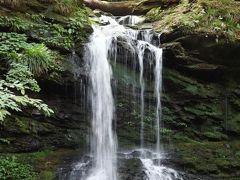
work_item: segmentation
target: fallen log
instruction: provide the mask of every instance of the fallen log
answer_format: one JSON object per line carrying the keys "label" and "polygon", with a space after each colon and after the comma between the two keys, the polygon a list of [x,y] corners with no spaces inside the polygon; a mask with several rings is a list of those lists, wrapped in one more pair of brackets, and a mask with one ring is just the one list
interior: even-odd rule
{"label": "fallen log", "polygon": [[92,9],[98,9],[105,12],[108,12],[114,15],[120,15],[118,16],[125,15],[142,15],[144,14],[153,8],[157,7],[161,7],[163,8],[178,4],[181,1],[179,0],[150,0],[134,1],[130,1],[112,2],[96,0],[84,0],[85,5]]}

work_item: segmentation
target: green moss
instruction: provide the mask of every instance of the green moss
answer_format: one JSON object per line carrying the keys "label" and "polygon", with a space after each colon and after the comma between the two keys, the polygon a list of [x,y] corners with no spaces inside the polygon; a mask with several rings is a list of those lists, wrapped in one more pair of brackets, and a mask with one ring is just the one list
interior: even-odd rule
{"label": "green moss", "polygon": [[28,134],[30,133],[29,124],[30,124],[29,120],[25,121],[23,121],[22,117],[21,119],[17,118],[16,119],[16,124],[19,128],[20,132]]}
{"label": "green moss", "polygon": [[222,113],[218,111],[213,110],[211,107],[207,106],[205,106],[206,108],[209,107],[208,109],[202,109],[199,107],[184,107],[184,110],[193,114],[197,116],[205,116],[203,115],[207,116],[210,116],[217,117],[222,115]]}
{"label": "green moss", "polygon": [[235,115],[232,119],[228,119],[226,123],[226,129],[231,132],[233,132],[237,134],[240,134],[240,114]]}
{"label": "green moss", "polygon": [[62,163],[64,157],[65,157],[69,155],[75,155],[80,153],[81,152],[65,149],[60,149],[56,151],[50,150],[51,149],[48,150],[31,153],[6,154],[0,154],[0,179],[6,179],[23,180],[21,179],[30,180],[43,179],[50,180],[55,179],[57,169],[60,163]]}
{"label": "green moss", "polygon": [[181,157],[182,166],[184,166],[184,170],[191,173],[198,174],[210,174],[214,177],[238,177],[240,172],[237,170],[240,166],[239,158],[236,154],[240,145],[238,141],[218,142],[202,142],[192,141],[187,143],[183,141],[175,145]]}
{"label": "green moss", "polygon": [[78,8],[81,4],[82,6],[82,1],[74,0],[57,0],[52,2],[54,2],[54,10],[59,13],[64,15],[68,15],[74,12],[75,10],[76,12],[77,6]]}
{"label": "green moss", "polygon": [[46,170],[46,171],[41,172],[39,176],[39,179],[54,180],[56,177],[55,173],[51,171]]}
{"label": "green moss", "polygon": [[198,96],[204,98],[211,97],[211,98],[215,97],[220,93],[219,88],[220,87],[215,84],[211,83],[205,83],[203,84],[194,79],[192,79],[189,77],[184,76],[180,73],[176,71],[165,68],[163,72],[163,78],[173,82],[178,90],[181,91],[183,91],[183,93],[192,95],[193,96]]}
{"label": "green moss", "polygon": [[219,140],[217,141],[222,140],[226,140],[227,138],[228,137],[224,134],[220,132],[216,131],[210,131],[208,132],[204,132],[203,134],[207,139],[212,140]]}
{"label": "green moss", "polygon": [[199,0],[194,3],[190,3],[186,0],[183,0],[178,6],[170,8],[166,10],[162,11],[158,8],[159,9],[153,9],[147,13],[147,21],[158,21],[157,25],[156,25],[155,29],[161,31],[170,31],[177,27],[185,28],[188,31],[206,32],[210,32],[220,34],[224,34],[234,40],[240,39],[240,29],[239,18],[238,14],[240,10],[239,2],[232,0]]}

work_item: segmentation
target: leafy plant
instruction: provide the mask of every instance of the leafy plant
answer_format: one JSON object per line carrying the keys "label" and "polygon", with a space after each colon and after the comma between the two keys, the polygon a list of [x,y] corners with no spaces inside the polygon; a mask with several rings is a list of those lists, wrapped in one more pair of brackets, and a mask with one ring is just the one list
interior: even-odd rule
{"label": "leafy plant", "polygon": [[34,32],[39,40],[50,46],[64,48],[68,50],[72,48],[74,44],[73,38],[72,34],[69,33],[67,28],[59,24],[52,24],[46,27],[43,26],[36,30]]}
{"label": "leafy plant", "polygon": [[33,180],[37,179],[37,174],[30,165],[18,162],[17,158],[14,156],[0,156],[0,179],[7,180],[7,179],[20,180]]}
{"label": "leafy plant", "polygon": [[74,13],[73,17],[69,18],[70,21],[67,27],[68,29],[67,31],[69,35],[76,35],[76,37],[82,37],[84,33],[83,32],[84,27],[87,27],[90,22],[88,15],[89,14],[86,9],[80,9]]}
{"label": "leafy plant", "polygon": [[33,75],[29,70],[27,66],[20,64],[16,63],[12,63],[10,67],[11,67],[7,74],[6,79],[6,80],[9,84],[8,87],[14,86],[12,87],[15,88],[19,91],[24,95],[25,94],[25,90],[27,90],[27,89],[35,92],[39,92],[40,90],[36,80],[34,78],[33,80]]}
{"label": "leafy plant", "polygon": [[27,38],[26,35],[14,33],[6,33],[2,32],[4,33],[0,33],[0,57],[7,58],[5,57],[10,58],[12,56],[16,56],[16,52],[19,52],[23,50],[27,45],[26,40],[27,42]]}
{"label": "leafy plant", "polygon": [[[34,107],[41,111],[45,116],[49,116],[54,113],[52,109],[48,108],[48,106],[41,101],[43,100],[30,98],[24,93],[27,89],[38,92],[40,90],[38,86],[36,81],[33,78],[33,77],[32,73],[28,70],[26,66],[18,64],[12,64],[11,69],[8,73],[6,77],[6,80],[0,80],[0,121],[5,121],[3,120],[7,117],[5,116],[11,115],[10,111],[15,111],[20,112],[22,111],[22,107]],[[15,89],[19,91],[20,91],[21,95],[15,95],[14,91]],[[19,76],[16,75],[19,74]],[[24,74],[25,71],[25,76]]]}
{"label": "leafy plant", "polygon": [[39,76],[47,72],[50,68],[54,68],[55,67],[54,60],[54,56],[52,52],[43,44],[28,44],[27,42],[27,38],[25,35],[16,33],[0,33],[0,57],[1,57],[11,61],[9,62],[15,62],[23,64],[28,67],[34,75]]}
{"label": "leafy plant", "polygon": [[26,47],[23,53],[20,58],[20,61],[18,58],[18,61],[27,66],[34,75],[39,76],[47,72],[54,63],[54,59],[52,54],[50,50],[43,44],[31,44],[30,46]]}
{"label": "leafy plant", "polygon": [[3,27],[7,27],[11,29],[9,30],[16,31],[26,31],[34,27],[35,24],[32,22],[26,19],[17,17],[5,16],[1,16],[0,19],[0,26]]}
{"label": "leafy plant", "polygon": [[79,29],[79,28],[83,28],[85,26],[83,25],[89,24],[89,19],[88,14],[89,14],[86,9],[80,9],[74,13],[73,17],[69,18],[70,20],[70,22],[69,27],[73,27]]}

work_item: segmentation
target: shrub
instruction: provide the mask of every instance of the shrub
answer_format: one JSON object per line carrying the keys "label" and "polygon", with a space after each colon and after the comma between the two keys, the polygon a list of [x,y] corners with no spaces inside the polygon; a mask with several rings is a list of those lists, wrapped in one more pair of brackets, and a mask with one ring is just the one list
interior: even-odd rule
{"label": "shrub", "polygon": [[39,76],[47,72],[54,64],[54,59],[52,54],[50,50],[43,44],[33,44],[27,47],[26,48],[21,56],[19,61],[23,64],[29,67],[30,71],[36,76]]}
{"label": "shrub", "polygon": [[33,180],[37,179],[37,173],[33,170],[32,166],[18,162],[16,157],[14,156],[9,156],[3,157],[5,156],[0,156],[0,179],[7,180],[7,179],[20,180]]}
{"label": "shrub", "polygon": [[[38,99],[29,98],[25,93],[26,89],[37,92],[40,90],[38,86],[36,81],[33,78],[33,76],[26,66],[20,64],[12,63],[11,68],[6,77],[6,80],[0,80],[0,122],[4,121],[5,117],[11,114],[10,111],[16,111],[20,112],[22,111],[22,107],[34,107],[38,109],[40,111],[46,116],[50,116],[53,112],[49,107],[40,100]],[[21,95],[15,95],[14,90],[16,90],[20,91]]]}
{"label": "shrub", "polygon": [[6,27],[10,29],[12,31],[16,31],[20,32],[29,30],[34,27],[35,24],[29,20],[24,18],[15,17],[11,16],[1,16],[0,19],[0,26],[2,27]]}
{"label": "shrub", "polygon": [[0,57],[5,58],[9,58],[17,52],[22,51],[27,45],[26,40],[27,42],[27,38],[26,35],[14,33],[0,33]]}
{"label": "shrub", "polygon": [[39,86],[38,85],[36,80],[34,78],[33,80],[33,75],[29,70],[27,66],[21,64],[13,63],[10,65],[10,69],[7,74],[6,79],[7,82],[12,84],[12,86],[13,86],[24,95],[26,93],[23,91],[28,90],[30,90],[35,92],[39,92],[40,90]]}

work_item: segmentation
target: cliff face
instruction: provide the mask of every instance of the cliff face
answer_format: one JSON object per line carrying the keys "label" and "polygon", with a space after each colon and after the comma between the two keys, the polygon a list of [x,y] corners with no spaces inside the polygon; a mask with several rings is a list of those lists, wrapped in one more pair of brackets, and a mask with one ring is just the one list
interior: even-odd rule
{"label": "cliff face", "polygon": [[[146,22],[138,27],[140,29],[150,25],[157,31],[163,31],[161,38],[161,45],[164,51],[163,56],[163,68],[162,123],[163,127],[161,133],[163,146],[173,155],[165,163],[185,172],[222,178],[232,178],[239,177],[240,161],[239,143],[240,131],[240,83],[238,78],[240,63],[239,20],[238,14],[239,2],[231,0],[226,5],[223,1],[215,2],[202,0],[195,2],[183,2],[176,6],[167,9],[155,8],[146,13]],[[82,56],[84,52],[83,44],[92,31],[88,17],[92,15],[91,11],[79,6],[76,10],[74,6],[67,8],[63,5],[42,1],[26,1],[22,6],[4,3],[0,7],[0,31],[6,33],[15,33],[27,36],[26,43],[44,44],[54,53],[55,61],[59,66],[36,78],[41,89],[40,93],[29,92],[29,96],[41,99],[55,111],[51,117],[44,117],[37,109],[25,108],[22,113],[11,112],[0,126],[0,153],[10,153],[31,152],[45,150],[57,150],[62,148],[86,150],[88,146],[86,140],[88,136],[90,120],[87,99],[88,84],[87,73]],[[137,102],[140,98],[139,87],[133,90],[129,85],[133,81],[138,81],[138,72],[133,71],[131,63],[124,63],[120,60],[114,67],[114,81],[118,85],[113,87],[116,101],[117,130],[120,148],[128,148],[139,144],[140,120],[139,121],[140,108]],[[149,144],[154,142],[151,122],[155,119],[155,102],[149,62],[146,61],[144,75],[148,85],[146,89],[145,132]],[[1,56],[0,76],[3,80],[8,69],[8,62]],[[36,162],[44,162],[43,157],[34,156],[35,162],[30,162],[39,170],[46,170],[50,165],[39,167]],[[119,58],[130,49],[119,40]],[[55,162],[58,156],[51,160],[55,167],[59,162]],[[44,157],[53,157],[52,153],[47,153]],[[59,156],[66,155],[59,151]]]}
{"label": "cliff face", "polygon": [[[69,150],[58,150],[64,148],[75,149],[81,147],[86,147],[86,136],[88,133],[87,107],[82,106],[85,104],[86,98],[83,94],[78,92],[88,91],[84,88],[85,78],[81,78],[84,72],[80,70],[83,64],[82,57],[84,50],[83,45],[92,31],[90,19],[89,19],[91,12],[75,2],[66,4],[62,1],[33,1],[0,1],[0,39],[1,43],[0,58],[0,78],[6,89],[7,82],[7,74],[11,69],[11,63],[14,62],[24,64],[21,57],[28,57],[41,66],[41,62],[48,62],[44,59],[49,59],[51,63],[45,64],[46,68],[43,73],[31,75],[31,79],[26,79],[18,84],[25,88],[31,82],[37,91],[42,90],[38,93],[24,88],[20,91],[13,85],[7,88],[12,92],[4,91],[1,83],[1,99],[0,97],[1,116],[5,106],[12,107],[6,110],[12,115],[6,116],[0,124],[0,145],[1,171],[0,179],[8,177],[15,179],[34,179],[28,171],[25,173],[18,168],[14,170],[15,156],[19,162],[23,164],[24,169],[29,169],[28,164],[34,167],[40,174],[41,179],[51,179],[54,175],[56,170],[56,166],[64,155]],[[29,98],[25,103],[16,101],[17,97],[25,98],[27,94],[31,98],[40,99],[52,109],[55,113],[49,118],[36,108],[27,105]],[[21,109],[21,111],[14,111],[12,104]],[[4,168],[6,168],[10,175],[6,175]],[[16,77],[20,78],[21,75],[17,72]],[[17,85],[19,81],[14,80]],[[7,98],[12,97],[14,101]],[[52,150],[57,150],[53,154]],[[32,79],[36,79],[37,83]]]}
{"label": "cliff face", "polygon": [[[211,175],[215,178],[232,177],[237,177],[239,173],[238,169],[239,165],[238,151],[239,143],[239,123],[238,119],[239,113],[239,82],[236,75],[239,71],[238,62],[239,42],[229,42],[226,37],[219,37],[219,43],[216,43],[215,34],[189,32],[187,33],[180,30],[176,30],[168,34],[163,34],[161,42],[164,49],[163,60],[163,83],[162,106],[162,128],[161,133],[162,141],[167,152],[172,152],[172,158],[164,163],[174,166],[183,171],[195,174]],[[120,146],[128,145],[132,146],[139,144],[139,133],[140,125],[139,121],[140,107],[136,103],[140,96],[140,89],[136,89],[137,97],[134,94],[131,86],[127,86],[134,78],[132,72],[125,70],[123,74],[128,77],[119,77],[117,96],[117,114],[119,125],[117,129],[119,138]],[[153,82],[151,82],[151,69],[154,68],[145,61],[145,78],[148,79],[145,92],[145,135],[149,143],[154,143],[154,129],[152,129],[152,123],[155,117],[155,98],[153,90]],[[125,66],[131,67],[131,63],[125,63]],[[123,47],[128,53],[129,47]]]}
{"label": "cliff face", "polygon": [[239,163],[238,153],[239,141],[239,101],[239,82],[237,75],[239,72],[240,43],[239,38],[239,16],[237,15],[239,11],[239,2],[235,1],[198,1],[183,1],[178,5],[167,10],[162,10],[159,8],[152,9],[146,16],[146,22],[153,22],[153,26],[156,31],[163,31],[161,38],[162,47],[164,48],[164,65],[163,84],[165,96],[163,98],[163,122],[166,128],[173,130],[162,138],[167,137],[168,144],[170,149],[174,149],[178,157],[172,160],[177,164],[177,161],[182,168],[193,173],[208,174],[223,178],[224,176],[237,177],[239,173],[238,169]]}

